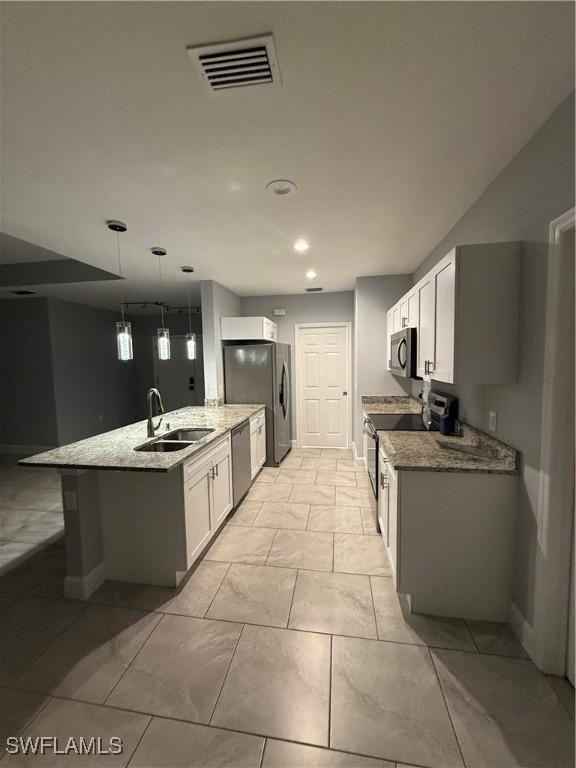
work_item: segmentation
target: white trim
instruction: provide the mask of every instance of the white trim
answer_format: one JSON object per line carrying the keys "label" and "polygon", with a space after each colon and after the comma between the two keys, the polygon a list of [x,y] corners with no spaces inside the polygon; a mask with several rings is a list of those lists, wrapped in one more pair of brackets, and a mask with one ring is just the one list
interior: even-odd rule
{"label": "white trim", "polygon": [[571,468],[567,463],[573,446],[574,434],[565,424],[566,414],[561,401],[568,396],[565,372],[561,371],[565,323],[562,299],[573,286],[566,287],[566,277],[560,250],[562,235],[576,225],[576,209],[572,208],[550,223],[545,324],[545,344],[543,369],[539,487],[537,531],[537,551],[534,596],[533,626],[531,632],[524,628],[527,649],[537,665],[544,672],[563,676],[566,670],[567,612],[569,589],[574,483],[567,483]]}
{"label": "white trim", "polygon": [[353,440],[352,445],[353,455],[356,462],[361,462],[366,469],[366,458],[357,454],[356,444]]}
{"label": "white trim", "polygon": [[64,593],[67,598],[74,599],[85,600],[91,596],[106,580],[105,563],[101,563],[84,576],[65,576],[64,581]]}
{"label": "white trim", "polygon": [[511,602],[509,612],[509,622],[516,636],[530,657],[533,658],[537,655],[537,645],[534,630],[524,618],[519,610],[513,602]]}
{"label": "white trim", "polygon": [[38,453],[41,453],[52,450],[56,447],[54,446],[30,445],[0,444],[0,452],[11,454],[27,454],[28,457]]}
{"label": "white trim", "polygon": [[298,331],[307,328],[346,328],[347,356],[347,415],[347,434],[346,445],[342,448],[350,448],[352,443],[352,404],[353,400],[352,383],[352,323],[348,321],[326,321],[328,322],[308,323],[298,323],[294,325],[294,366],[296,389],[296,395],[294,399],[295,409],[296,438],[295,443],[296,447],[302,447],[300,439],[301,429],[299,408],[300,390],[300,379],[298,367]]}

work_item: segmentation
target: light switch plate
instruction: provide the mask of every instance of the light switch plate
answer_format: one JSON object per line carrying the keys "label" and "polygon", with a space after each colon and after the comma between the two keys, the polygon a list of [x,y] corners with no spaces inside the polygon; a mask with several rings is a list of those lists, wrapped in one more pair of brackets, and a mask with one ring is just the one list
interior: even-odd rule
{"label": "light switch plate", "polygon": [[494,411],[489,411],[489,423],[488,427],[491,432],[496,432],[497,426],[497,413]]}

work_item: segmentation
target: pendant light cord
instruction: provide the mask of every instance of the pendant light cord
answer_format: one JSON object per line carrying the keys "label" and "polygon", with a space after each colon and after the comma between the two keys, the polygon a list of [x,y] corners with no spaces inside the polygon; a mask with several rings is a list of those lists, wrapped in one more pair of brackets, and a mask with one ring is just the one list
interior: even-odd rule
{"label": "pendant light cord", "polygon": [[118,271],[120,278],[121,309],[121,313],[122,323],[125,323],[125,303],[124,282],[124,278],[122,272],[121,256],[120,239],[120,232],[118,231],[116,232],[117,238],[117,245],[118,267]]}
{"label": "pendant light cord", "polygon": [[163,290],[162,274],[161,259],[161,255],[158,256],[159,271],[160,293],[161,317],[161,327],[164,328],[164,313]]}
{"label": "pendant light cord", "polygon": [[188,303],[189,328],[189,333],[192,334],[191,313],[191,273],[188,273],[188,289],[187,293]]}

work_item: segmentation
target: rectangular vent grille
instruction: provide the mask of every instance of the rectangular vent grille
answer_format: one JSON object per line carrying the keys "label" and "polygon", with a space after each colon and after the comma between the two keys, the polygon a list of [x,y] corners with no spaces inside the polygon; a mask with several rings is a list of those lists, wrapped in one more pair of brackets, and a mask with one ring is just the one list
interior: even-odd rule
{"label": "rectangular vent grille", "polygon": [[205,86],[212,92],[259,85],[278,85],[280,80],[272,36],[266,36],[222,44],[187,48],[188,52],[201,76]]}
{"label": "rectangular vent grille", "polygon": [[306,292],[320,292],[324,289],[321,287],[315,287],[311,288],[305,288]]}

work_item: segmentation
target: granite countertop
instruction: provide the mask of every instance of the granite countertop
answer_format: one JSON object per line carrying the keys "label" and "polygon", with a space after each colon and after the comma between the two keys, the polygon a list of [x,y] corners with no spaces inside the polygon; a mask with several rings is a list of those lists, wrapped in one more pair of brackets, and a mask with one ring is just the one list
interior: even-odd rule
{"label": "granite countertop", "polygon": [[430,471],[502,474],[519,475],[519,453],[513,448],[465,424],[462,424],[463,436],[444,436],[436,432],[377,431],[384,452],[395,469],[401,471]]}
{"label": "granite countertop", "polygon": [[362,399],[362,406],[365,414],[401,414],[422,413],[422,402],[416,398],[411,396],[364,396]]}
{"label": "granite countertop", "polygon": [[[215,407],[184,407],[163,415],[162,426],[153,438],[147,438],[147,421],[145,420],[23,459],[18,464],[23,465],[78,469],[151,471],[166,472],[178,466],[195,454],[200,452],[232,429],[264,408],[263,404],[245,405],[227,405]],[[168,422],[171,430],[182,428],[210,428],[215,430],[201,440],[179,451],[164,453],[135,451],[134,448],[162,437]]]}

